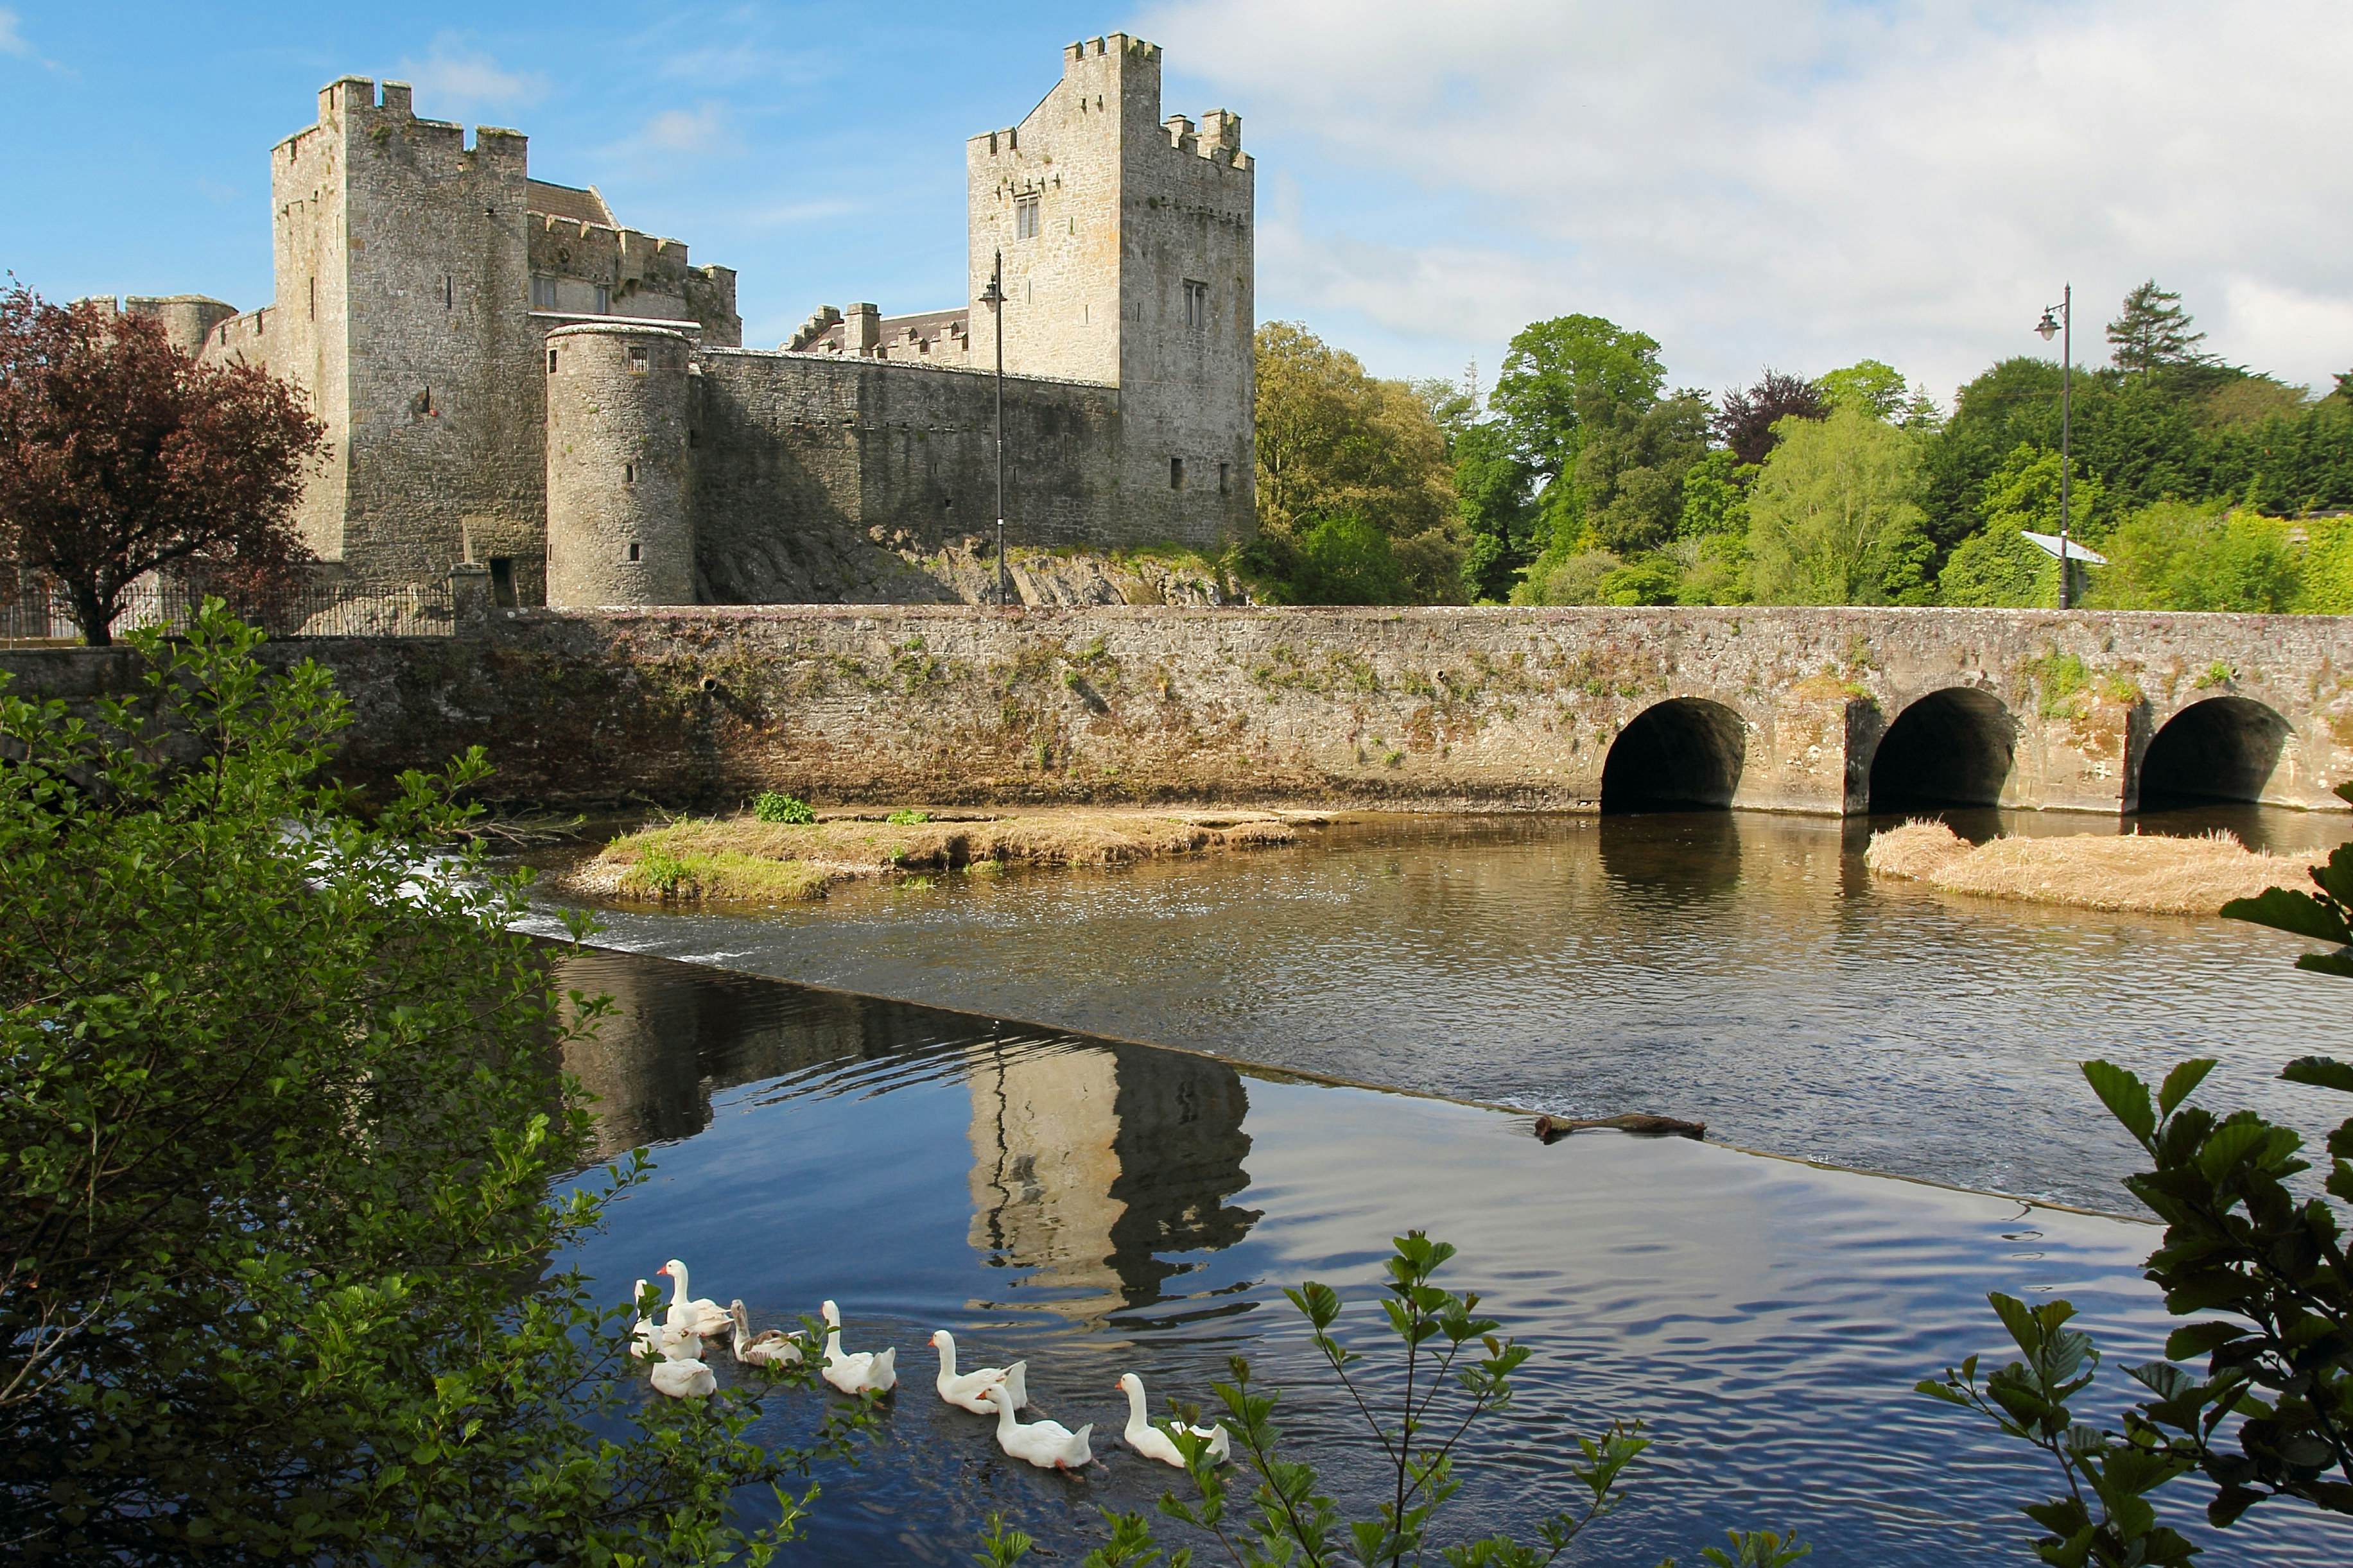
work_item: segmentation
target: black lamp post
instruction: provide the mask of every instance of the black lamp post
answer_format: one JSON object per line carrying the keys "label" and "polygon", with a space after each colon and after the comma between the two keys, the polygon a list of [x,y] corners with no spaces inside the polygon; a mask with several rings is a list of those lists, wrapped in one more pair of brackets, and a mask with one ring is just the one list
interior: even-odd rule
{"label": "black lamp post", "polygon": [[2069,609],[2070,594],[2068,541],[2070,517],[2072,364],[2072,284],[2063,285],[2063,300],[2055,306],[2047,307],[2035,329],[2046,342],[2056,333],[2063,337],[2062,478],[2061,489],[2059,609]]}
{"label": "black lamp post", "polygon": [[1003,411],[1003,306],[1006,297],[1002,289],[1002,248],[995,252],[993,274],[979,301],[990,307],[995,321],[995,437],[997,552],[998,563],[998,603],[1005,605],[1012,602],[1008,563],[1006,557],[1005,471]]}

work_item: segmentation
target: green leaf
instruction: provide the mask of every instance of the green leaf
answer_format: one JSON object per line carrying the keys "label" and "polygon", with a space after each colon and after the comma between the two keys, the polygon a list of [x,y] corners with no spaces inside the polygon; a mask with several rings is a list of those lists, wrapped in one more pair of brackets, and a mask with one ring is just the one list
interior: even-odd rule
{"label": "green leaf", "polygon": [[2324,1056],[2306,1056],[2291,1061],[2279,1074],[2280,1079],[2289,1082],[2353,1093],[2353,1064]]}
{"label": "green leaf", "polygon": [[2217,1065],[2215,1058],[2193,1058],[2180,1063],[2168,1071],[2159,1090],[2158,1105],[2160,1117],[2167,1117],[2191,1094]]}
{"label": "green leaf", "polygon": [[2170,1360],[2188,1361],[2210,1354],[2215,1350],[2248,1336],[2251,1331],[2242,1325],[2221,1321],[2210,1321],[2184,1326],[2172,1331],[2167,1340],[2166,1353]]}
{"label": "green leaf", "polygon": [[2337,846],[2324,865],[2313,868],[2314,880],[2340,906],[2353,904],[2353,841]]}
{"label": "green leaf", "polygon": [[2148,1144],[2154,1132],[2156,1118],[2146,1085],[2134,1074],[2104,1060],[2094,1060],[2084,1063],[2081,1069],[2095,1093],[2119,1122],[2145,1146]]}
{"label": "green leaf", "polygon": [[2197,1157],[2198,1167],[2209,1181],[2220,1183],[2247,1154],[2264,1144],[2274,1130],[2267,1123],[2256,1119],[2227,1121],[2211,1134]]}
{"label": "green leaf", "polygon": [[2353,931],[2336,909],[2302,891],[2274,887],[2252,899],[2236,899],[2224,903],[2220,912],[2224,917],[2342,945],[2353,942]]}

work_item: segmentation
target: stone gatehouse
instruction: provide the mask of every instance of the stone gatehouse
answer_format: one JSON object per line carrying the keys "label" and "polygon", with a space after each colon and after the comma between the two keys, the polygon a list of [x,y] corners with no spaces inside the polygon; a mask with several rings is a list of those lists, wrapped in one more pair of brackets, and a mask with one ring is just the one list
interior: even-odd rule
{"label": "stone gatehouse", "polygon": [[758,603],[852,597],[850,557],[953,548],[985,553],[995,532],[995,316],[985,293],[1001,251],[1007,510],[1014,543],[1096,550],[1169,544],[1213,552],[1253,527],[1253,165],[1233,113],[1162,119],[1160,48],[1116,33],[1066,47],[1060,79],[1021,122],[967,142],[967,300],[960,308],[885,318],[871,303],[826,308],[776,350],[744,348],[732,269],[691,262],[687,246],[625,226],[596,190],[533,178],[523,134],[417,118],[406,84],[344,77],[320,91],[317,121],[271,150],[275,300],[249,312],[196,296],[128,301],[202,357],[256,363],[307,389],[328,430],[328,450],[299,511],[303,537],[348,580],[379,586],[438,581],[462,562],[488,567],[501,603],[524,605]]}

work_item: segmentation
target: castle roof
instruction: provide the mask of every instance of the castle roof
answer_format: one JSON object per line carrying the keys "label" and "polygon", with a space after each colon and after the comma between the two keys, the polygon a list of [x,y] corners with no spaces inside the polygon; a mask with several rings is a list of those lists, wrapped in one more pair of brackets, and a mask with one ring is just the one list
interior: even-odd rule
{"label": "castle roof", "polygon": [[575,188],[533,179],[529,181],[528,211],[543,216],[617,228],[621,226],[596,187]]}
{"label": "castle roof", "polygon": [[[887,357],[905,357],[912,339],[922,345],[915,353],[932,353],[943,334],[961,338],[968,329],[969,308],[954,309],[879,318],[880,342]],[[847,324],[838,308],[827,307],[811,317],[783,347],[789,352],[841,353],[847,349]]]}

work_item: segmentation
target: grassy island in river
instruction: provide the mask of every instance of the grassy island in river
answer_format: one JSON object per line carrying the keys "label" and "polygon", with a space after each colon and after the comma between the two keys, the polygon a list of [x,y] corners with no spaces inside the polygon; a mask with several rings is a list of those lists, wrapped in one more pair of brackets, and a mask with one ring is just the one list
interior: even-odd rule
{"label": "grassy island in river", "polygon": [[584,896],[673,902],[779,903],[821,897],[836,882],[1010,866],[1107,866],[1161,857],[1295,844],[1303,828],[1323,825],[1324,816],[1308,812],[1051,808],[1021,812],[933,814],[913,810],[862,815],[833,815],[803,823],[764,821],[753,815],[671,820],[625,835],[557,879],[561,886]]}

